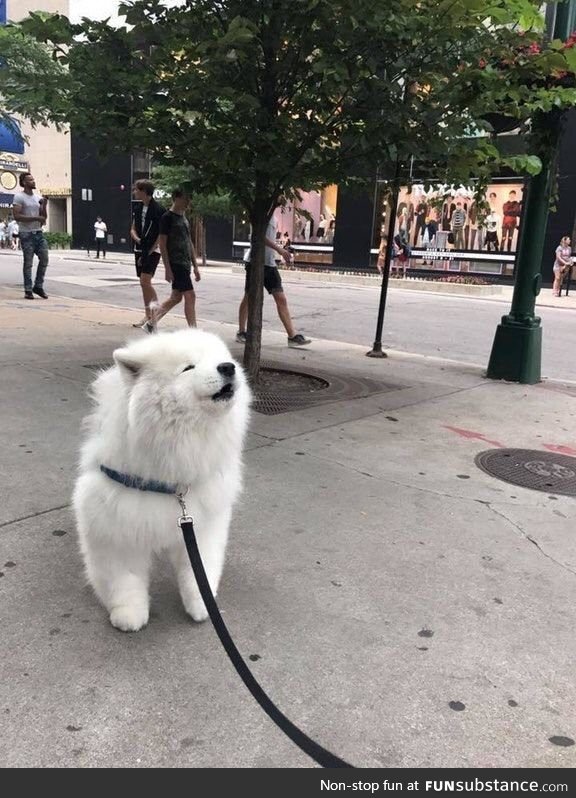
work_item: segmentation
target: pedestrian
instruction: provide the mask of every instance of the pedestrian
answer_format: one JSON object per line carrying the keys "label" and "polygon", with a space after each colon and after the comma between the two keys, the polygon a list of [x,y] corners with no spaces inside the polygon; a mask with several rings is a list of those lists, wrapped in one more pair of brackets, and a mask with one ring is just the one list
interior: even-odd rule
{"label": "pedestrian", "polygon": [[155,188],[151,181],[143,179],[135,182],[133,190],[134,199],[139,203],[134,211],[130,233],[131,237],[134,242],[134,248],[136,271],[141,286],[145,310],[145,318],[140,322],[133,324],[134,327],[140,327],[144,329],[149,321],[154,327],[154,316],[159,306],[156,291],[151,283],[160,259],[158,244],[159,228],[160,220],[165,210],[153,197]]}
{"label": "pedestrian", "polygon": [[[156,315],[156,322],[184,299],[184,312],[189,327],[196,327],[195,302],[195,293],[190,274],[193,268],[195,281],[200,281],[201,277],[197,263],[194,245],[192,241],[190,225],[186,215],[190,200],[188,195],[179,187],[172,192],[172,206],[161,218],[159,229],[159,246],[165,269],[165,279],[172,284],[171,297],[160,306]],[[144,326],[145,331],[151,333],[155,331],[155,325],[148,321]]]}
{"label": "pedestrian", "polygon": [[19,227],[17,222],[12,218],[7,225],[7,245],[10,249],[14,250],[17,248],[19,231]]}
{"label": "pedestrian", "polygon": [[563,236],[559,245],[555,251],[555,259],[553,267],[554,276],[553,291],[553,296],[559,297],[563,280],[566,273],[572,266],[572,259],[571,240],[569,236]]}
{"label": "pedestrian", "polygon": [[101,251],[105,260],[106,256],[107,230],[107,224],[103,221],[101,216],[98,216],[94,225],[95,233],[96,253],[96,257],[98,260]]}
{"label": "pedestrian", "polygon": [[[264,286],[275,302],[278,315],[287,333],[289,347],[300,347],[311,343],[310,339],[295,331],[284,292],[280,273],[276,264],[275,253],[283,259],[287,265],[290,265],[290,253],[276,242],[277,223],[273,215],[268,223],[265,238]],[[252,272],[252,266],[250,262],[251,250],[247,249],[244,259],[246,273],[245,286],[245,292],[239,308],[239,329],[236,336],[236,342],[245,343],[247,339],[248,295]]]}
{"label": "pedestrian", "polygon": [[4,249],[6,244],[7,226],[5,220],[0,220],[0,248]]}
{"label": "pedestrian", "polygon": [[15,219],[13,223],[12,244],[12,250],[21,250],[20,231],[20,227],[17,221]]}
{"label": "pedestrian", "polygon": [[[25,299],[34,300],[34,294],[44,299],[49,299],[44,289],[44,279],[48,263],[48,245],[42,229],[47,220],[47,204],[45,198],[34,194],[36,183],[31,173],[27,172],[19,175],[19,183],[23,190],[14,196],[13,205],[14,220],[18,223],[18,233],[13,232],[13,236],[19,236],[23,257],[23,271]],[[34,284],[32,282],[32,271],[34,255],[39,259]]]}

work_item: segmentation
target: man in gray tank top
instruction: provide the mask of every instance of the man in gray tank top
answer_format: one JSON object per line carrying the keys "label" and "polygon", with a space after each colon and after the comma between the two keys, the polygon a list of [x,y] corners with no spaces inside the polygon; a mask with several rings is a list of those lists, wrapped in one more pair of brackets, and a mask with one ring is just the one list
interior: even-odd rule
{"label": "man in gray tank top", "polygon": [[[48,263],[48,245],[42,229],[47,219],[47,204],[46,199],[33,193],[36,187],[34,177],[28,172],[20,174],[19,181],[23,191],[14,196],[13,205],[13,217],[19,225],[19,234],[23,258],[23,271],[25,299],[34,300],[34,294],[44,299],[49,298],[44,289],[44,278]],[[34,255],[39,259],[34,284],[32,280],[32,271]]]}

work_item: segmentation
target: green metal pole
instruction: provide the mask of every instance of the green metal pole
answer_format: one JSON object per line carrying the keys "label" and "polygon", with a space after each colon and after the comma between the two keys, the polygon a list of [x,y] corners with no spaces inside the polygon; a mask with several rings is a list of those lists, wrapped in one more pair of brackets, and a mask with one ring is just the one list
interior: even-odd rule
{"label": "green metal pole", "polygon": [[[543,164],[542,172],[528,181],[527,190],[525,198],[521,236],[518,248],[514,292],[510,314],[503,317],[497,328],[487,371],[487,378],[500,379],[527,384],[538,383],[541,378],[542,329],[540,319],[534,314],[536,298],[540,291],[541,281],[540,266],[542,259],[552,185],[556,171],[558,147],[560,138],[561,114],[552,111],[538,114],[533,120],[533,130],[548,142],[547,153],[541,153]],[[553,36],[560,38],[567,38],[576,0],[569,0],[558,5]]]}

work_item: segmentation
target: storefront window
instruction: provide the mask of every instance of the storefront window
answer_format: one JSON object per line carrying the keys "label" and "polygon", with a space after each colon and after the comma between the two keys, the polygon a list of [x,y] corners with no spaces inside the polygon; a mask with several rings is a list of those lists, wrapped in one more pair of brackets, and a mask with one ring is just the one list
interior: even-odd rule
{"label": "storefront window", "polygon": [[[300,199],[277,208],[274,215],[277,227],[276,240],[291,252],[294,264],[314,266],[329,266],[332,262],[332,254],[336,220],[338,188],[334,184],[320,191],[300,192]],[[242,248],[248,246],[250,234],[250,225],[246,215],[236,216],[234,222],[234,243],[235,253],[240,257]]]}
{"label": "storefront window", "polygon": [[[505,275],[513,272],[520,220],[522,211],[523,185],[520,181],[494,181],[489,185],[481,202],[477,201],[474,188],[461,186],[457,188],[442,186],[429,189],[417,184],[401,189],[394,229],[396,251],[401,245],[409,257],[402,269],[418,268],[464,272],[478,272]],[[382,182],[378,187],[372,252],[382,259],[386,249],[387,215],[389,211],[388,185]],[[399,265],[394,258],[392,268],[393,274]]]}

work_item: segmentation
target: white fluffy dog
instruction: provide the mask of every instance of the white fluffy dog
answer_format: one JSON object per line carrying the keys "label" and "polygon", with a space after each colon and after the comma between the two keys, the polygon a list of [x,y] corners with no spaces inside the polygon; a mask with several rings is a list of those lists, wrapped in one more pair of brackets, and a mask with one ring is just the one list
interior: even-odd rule
{"label": "white fluffy dog", "polygon": [[178,522],[181,511],[175,492],[186,491],[187,512],[193,516],[198,545],[212,590],[216,593],[223,566],[232,506],[241,488],[241,452],[248,421],[250,394],[242,368],[234,362],[224,342],[211,334],[194,329],[152,336],[114,351],[115,365],[97,377],[92,390],[95,408],[87,420],[89,435],[82,449],[80,472],[73,499],[83,556],[89,581],[109,613],[112,625],[124,631],[137,631],[147,623],[149,615],[149,573],[153,553],[165,551],[173,565],[184,607],[195,621],[205,620],[207,613],[194,578]]}

